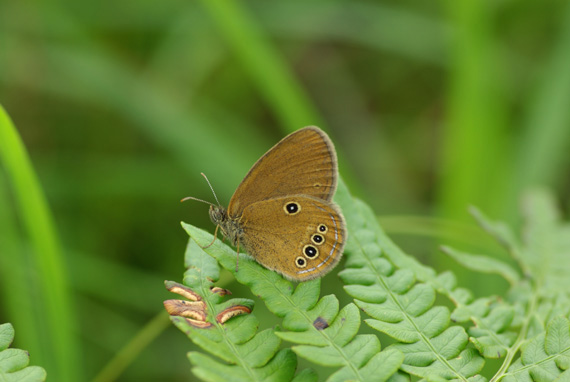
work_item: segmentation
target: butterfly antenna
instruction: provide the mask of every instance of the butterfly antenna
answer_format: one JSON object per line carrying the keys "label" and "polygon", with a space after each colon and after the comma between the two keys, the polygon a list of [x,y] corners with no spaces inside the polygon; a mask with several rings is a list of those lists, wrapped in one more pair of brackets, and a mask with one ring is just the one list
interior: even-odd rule
{"label": "butterfly antenna", "polygon": [[[212,206],[216,206],[216,205],[210,202],[204,200],[189,196],[182,199],[181,198],[181,202],[183,202],[187,200],[193,200],[201,202],[208,204]],[[215,199],[218,204],[219,207],[220,205],[219,201],[208,179],[204,173],[201,173],[201,174],[206,180],[213,194]]]}
{"label": "butterfly antenna", "polygon": [[212,203],[204,200],[189,196],[190,197],[186,197],[182,199],[181,198],[181,202],[183,202],[187,200],[193,200],[205,203],[210,205],[214,206],[216,205]]}
{"label": "butterfly antenna", "polygon": [[206,175],[203,173],[200,174],[206,179],[206,180],[213,194],[215,199],[218,204],[219,206],[220,204],[220,203],[214,190]]}

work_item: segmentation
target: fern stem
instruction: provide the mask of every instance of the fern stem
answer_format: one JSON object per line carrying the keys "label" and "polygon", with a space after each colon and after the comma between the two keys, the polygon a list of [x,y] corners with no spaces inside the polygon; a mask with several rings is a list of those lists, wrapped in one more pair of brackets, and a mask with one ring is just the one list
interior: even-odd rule
{"label": "fern stem", "polygon": [[527,310],[525,319],[517,337],[511,348],[507,350],[507,354],[500,368],[490,380],[489,382],[499,381],[503,378],[506,373],[507,369],[510,367],[515,356],[521,347],[526,341],[531,319],[534,314],[535,314],[538,303],[539,296],[538,295],[538,291],[541,288],[536,288],[532,294]]}

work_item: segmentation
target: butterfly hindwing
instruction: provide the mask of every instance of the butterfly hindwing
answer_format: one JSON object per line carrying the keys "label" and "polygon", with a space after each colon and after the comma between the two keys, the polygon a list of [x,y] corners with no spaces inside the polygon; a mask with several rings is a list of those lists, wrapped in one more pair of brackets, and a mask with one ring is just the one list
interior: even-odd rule
{"label": "butterfly hindwing", "polygon": [[[347,234],[344,219],[339,209],[334,203],[305,195],[291,195],[254,203],[245,208],[238,224],[243,230],[240,236],[240,245],[258,262],[267,268],[277,271],[286,277],[298,281],[303,281],[322,276],[334,267],[341,257]],[[271,220],[266,218],[272,216]]]}

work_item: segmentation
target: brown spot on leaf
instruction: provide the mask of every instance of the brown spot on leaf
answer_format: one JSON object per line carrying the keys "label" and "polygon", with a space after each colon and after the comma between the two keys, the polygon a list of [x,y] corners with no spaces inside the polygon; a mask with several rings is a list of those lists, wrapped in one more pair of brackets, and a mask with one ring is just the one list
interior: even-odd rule
{"label": "brown spot on leaf", "polygon": [[168,290],[181,296],[186,298],[192,301],[173,299],[167,300],[163,303],[166,310],[171,316],[176,316],[184,318],[187,323],[197,328],[207,328],[212,327],[211,323],[207,321],[207,312],[206,305],[201,296],[189,288],[181,284],[171,281],[166,281],[165,285]]}
{"label": "brown spot on leaf", "polygon": [[232,294],[230,290],[221,288],[219,287],[212,287],[211,290],[214,293],[221,295],[221,296],[230,295]]}
{"label": "brown spot on leaf", "polygon": [[178,294],[190,300],[195,301],[200,301],[202,300],[201,296],[189,288],[181,284],[171,281],[165,281],[165,285],[167,289],[171,292]]}
{"label": "brown spot on leaf", "polygon": [[251,309],[248,307],[241,305],[237,305],[228,308],[221,312],[216,316],[216,319],[218,323],[222,324],[224,323],[231,318],[240,315],[247,314],[251,313]]}
{"label": "brown spot on leaf", "polygon": [[317,317],[313,323],[313,326],[318,330],[322,330],[326,329],[329,325],[329,324],[326,320],[319,316],[320,317]]}
{"label": "brown spot on leaf", "polygon": [[209,322],[205,321],[201,321],[195,320],[189,318],[185,318],[186,321],[191,325],[195,327],[203,329],[212,327],[214,325]]}
{"label": "brown spot on leaf", "polygon": [[194,302],[181,300],[170,299],[172,300],[167,300],[163,303],[168,313],[173,316],[178,316],[195,319],[195,320],[206,321],[206,307],[203,301]]}
{"label": "brown spot on leaf", "polygon": [[[166,288],[170,291],[186,298],[192,301],[173,299],[164,301],[165,308],[170,315],[184,318],[188,324],[198,328],[209,328],[214,325],[207,321],[207,307],[201,296],[186,286],[172,281],[165,281]],[[218,323],[222,324],[234,316],[251,313],[251,308],[240,305],[236,305],[226,309],[217,315],[216,319]],[[232,293],[229,290],[217,287],[212,287],[211,291],[222,296]]]}

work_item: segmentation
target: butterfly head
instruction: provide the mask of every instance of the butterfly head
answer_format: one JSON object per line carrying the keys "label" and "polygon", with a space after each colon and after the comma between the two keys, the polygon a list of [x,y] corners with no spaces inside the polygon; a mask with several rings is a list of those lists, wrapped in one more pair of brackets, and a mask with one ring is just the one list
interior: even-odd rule
{"label": "butterfly head", "polygon": [[219,205],[211,205],[209,209],[209,215],[212,222],[216,225],[222,226],[223,227],[228,219],[228,217],[227,210],[223,207]]}
{"label": "butterfly head", "polygon": [[209,211],[210,218],[213,223],[219,228],[223,236],[227,239],[235,246],[237,246],[243,236],[243,228],[241,225],[240,220],[230,217],[226,209],[221,206],[211,205]]}

